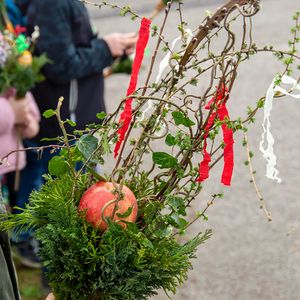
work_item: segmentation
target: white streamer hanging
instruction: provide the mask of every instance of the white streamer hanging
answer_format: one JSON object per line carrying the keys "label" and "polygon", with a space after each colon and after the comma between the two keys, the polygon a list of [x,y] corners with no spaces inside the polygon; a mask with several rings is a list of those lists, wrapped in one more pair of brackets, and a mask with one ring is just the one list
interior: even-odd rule
{"label": "white streamer hanging", "polygon": [[[180,35],[180,36],[173,40],[171,46],[170,50],[165,56],[159,65],[159,71],[156,78],[155,83],[158,83],[165,69],[168,67],[172,52],[174,49],[176,44],[182,37],[182,35]],[[152,107],[153,100],[148,100],[146,109],[142,111],[142,115],[141,116],[140,121],[143,121],[145,117],[145,115]],[[187,43],[189,43],[193,37],[193,33],[192,33],[191,29],[187,29],[186,28],[185,33],[187,36]]]}
{"label": "white streamer hanging", "polygon": [[[267,92],[264,107],[264,117],[262,125],[263,129],[262,138],[259,148],[262,153],[263,153],[263,157],[267,160],[266,175],[269,179],[276,180],[279,184],[282,180],[278,176],[279,172],[276,168],[276,156],[274,153],[274,149],[273,147],[274,143],[274,139],[272,134],[270,130],[271,126],[270,119],[274,96],[276,92],[279,92],[297,99],[300,99],[300,94],[292,94],[287,91],[283,88],[275,84],[278,79],[277,75],[272,82]],[[290,91],[300,91],[300,86],[296,80],[284,74],[281,79],[281,83],[291,85]],[[263,146],[266,142],[266,147]]]}

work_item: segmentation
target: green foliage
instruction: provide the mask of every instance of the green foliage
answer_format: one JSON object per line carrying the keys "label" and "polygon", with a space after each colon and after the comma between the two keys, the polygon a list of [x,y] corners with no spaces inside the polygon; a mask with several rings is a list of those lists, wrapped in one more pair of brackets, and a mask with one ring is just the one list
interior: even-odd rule
{"label": "green foliage", "polygon": [[106,113],[104,112],[99,112],[101,113],[97,113],[96,116],[98,119],[102,120],[106,117]]}
{"label": "green foliage", "polygon": [[[42,245],[40,253],[45,265],[49,269],[48,276],[52,287],[58,300],[73,299],[105,299],[109,300],[118,299],[146,299],[155,294],[157,289],[161,289],[175,293],[177,286],[183,283],[191,266],[190,259],[194,258],[197,247],[208,239],[211,233],[210,231],[198,235],[185,244],[178,243],[174,237],[155,234],[145,231],[138,224],[129,223],[125,230],[116,223],[110,223],[108,230],[103,233],[98,231],[84,220],[77,210],[77,206],[82,193],[90,183],[88,175],[82,175],[75,179],[67,173],[57,178],[48,177],[46,183],[39,192],[34,192],[31,196],[31,205],[24,210],[23,218],[31,216],[30,226],[34,226],[37,239],[41,241]],[[168,202],[173,212],[184,213],[183,200],[177,197],[170,197]],[[23,220],[17,215],[9,215],[5,226],[18,225],[24,225]],[[151,209],[149,205],[145,214],[156,213],[157,206],[153,205]],[[168,229],[161,225],[161,231]]]}
{"label": "green foliage", "polygon": [[186,127],[190,127],[196,124],[182,113],[183,112],[178,111],[174,111],[173,113],[172,111],[172,115],[174,119],[176,125],[182,125]]}
{"label": "green foliage", "polygon": [[98,143],[98,139],[95,137],[91,135],[84,135],[80,137],[76,144],[83,157],[87,159],[91,157],[96,149],[97,149]]}
{"label": "green foliage", "polygon": [[[287,52],[279,51],[275,51],[274,55],[284,64],[285,68],[285,73],[290,76],[292,74],[293,70],[292,71],[292,66],[295,61],[295,57],[297,57],[298,56],[294,56],[297,52],[297,45],[300,41],[299,32],[300,34],[300,12],[296,12],[293,16],[293,18],[292,18],[295,22],[295,24],[290,30],[292,37],[293,38],[288,41],[289,50]],[[299,65],[298,68],[299,70]]]}
{"label": "green foliage", "polygon": [[184,133],[183,131],[177,131],[175,135],[175,136],[169,133],[166,137],[165,142],[168,146],[178,146],[180,149],[185,150],[191,149],[192,143],[191,144],[191,139],[189,135]]}
{"label": "green foliage", "polygon": [[65,119],[67,120],[65,122],[72,127],[76,127],[77,124],[75,124],[77,123],[69,119]]}
{"label": "green foliage", "polygon": [[167,134],[166,139],[165,141],[168,146],[175,146],[176,144],[176,138],[171,134]]}
{"label": "green foliage", "polygon": [[56,115],[55,111],[53,109],[49,109],[47,110],[43,113],[43,117],[47,118],[51,118],[52,116]]}
{"label": "green foliage", "polygon": [[69,168],[69,166],[65,159],[61,156],[54,156],[49,162],[48,168],[49,170],[50,175],[57,176],[59,176],[68,172]]}
{"label": "green foliage", "polygon": [[24,97],[27,91],[33,87],[36,82],[41,82],[44,78],[40,72],[41,68],[47,63],[49,62],[48,58],[44,55],[42,55],[38,57],[33,57],[32,64],[29,66],[24,66],[18,63],[15,56],[11,56],[6,63],[5,67],[1,68],[0,77],[0,82],[1,92],[5,91],[8,87],[14,87],[17,92],[17,97]]}
{"label": "green foliage", "polygon": [[165,168],[170,168],[174,167],[178,165],[178,160],[174,157],[167,153],[163,152],[155,152],[152,154],[153,162],[156,164],[162,169]]}

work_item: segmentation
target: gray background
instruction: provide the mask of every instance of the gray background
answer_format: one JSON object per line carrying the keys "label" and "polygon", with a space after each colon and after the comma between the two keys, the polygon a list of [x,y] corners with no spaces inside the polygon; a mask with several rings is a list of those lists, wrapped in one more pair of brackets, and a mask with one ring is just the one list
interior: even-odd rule
{"label": "gray background", "polygon": [[[280,185],[265,178],[265,163],[258,149],[261,134],[262,112],[257,115],[257,122],[251,126],[249,136],[251,148],[255,155],[253,164],[257,174],[257,180],[273,218],[273,222],[268,222],[259,207],[255,191],[250,183],[249,170],[242,164],[246,159],[246,151],[241,145],[242,134],[235,135],[235,144],[236,162],[232,186],[227,188],[219,184],[220,169],[213,170],[211,177],[205,184],[205,190],[195,202],[193,209],[197,210],[204,207],[211,194],[224,191],[225,199],[217,201],[208,213],[209,221],[196,223],[189,232],[190,236],[207,228],[212,228],[214,233],[211,239],[198,250],[198,259],[193,261],[194,268],[189,274],[189,278],[187,282],[172,299],[219,300],[300,300],[300,180],[299,173],[300,167],[299,144],[300,102],[287,97],[274,103],[272,115],[272,131],[276,140],[275,149],[278,159],[278,168],[283,181]],[[276,72],[281,72],[284,68],[271,55],[260,54],[242,66],[239,72],[237,82],[228,105],[232,118],[245,114],[247,105],[254,106],[257,99],[264,95]],[[262,10],[254,18],[254,38],[258,45],[272,44],[276,47],[286,49],[289,36],[289,28],[293,25],[292,16],[295,11],[300,9],[300,0],[262,0]],[[118,16],[112,9],[97,9],[89,7],[94,25],[102,35],[114,31],[124,32],[137,30],[139,24]],[[126,92],[129,77],[125,75],[114,75],[106,80],[106,101],[109,112],[113,110]],[[193,29],[199,25],[206,9],[213,11],[224,1],[209,1],[191,0],[186,2],[184,17]],[[123,5],[130,3],[142,15],[148,15],[154,6],[155,0],[140,1],[120,0],[114,2]],[[173,11],[167,24],[167,36],[171,42],[177,35],[177,14]],[[162,291],[153,300],[163,300],[168,299]],[[159,16],[153,23],[160,25],[163,16]],[[147,68],[142,71],[140,83],[142,84]],[[152,50],[155,41],[151,41],[149,46]],[[144,66],[149,63],[149,59],[145,59]],[[293,76],[299,78],[299,72]]]}

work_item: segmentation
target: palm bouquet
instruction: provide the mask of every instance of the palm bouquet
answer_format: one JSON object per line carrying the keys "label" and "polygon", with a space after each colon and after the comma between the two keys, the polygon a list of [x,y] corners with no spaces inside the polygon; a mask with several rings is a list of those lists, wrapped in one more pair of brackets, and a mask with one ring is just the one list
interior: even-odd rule
{"label": "palm bouquet", "polygon": [[39,31],[37,27],[30,38],[24,35],[26,28],[19,26],[13,27],[7,16],[5,5],[2,0],[0,3],[0,93],[4,93],[13,88],[15,91],[17,98],[23,98],[27,92],[33,87],[35,83],[40,81],[44,78],[41,72],[42,67],[48,62],[48,60],[45,55],[37,56],[33,56],[32,53],[34,49],[34,43],[39,35]]}
{"label": "palm bouquet", "polygon": [[[120,7],[107,1],[98,5],[119,8],[123,15],[130,14],[133,19],[142,19],[136,53],[127,95],[115,111],[107,115],[101,111],[97,115],[100,124],[88,124],[85,130],[68,133],[64,125],[76,127],[74,121],[61,119],[60,111],[64,99],[59,99],[56,109],[44,112],[44,118],[56,118],[62,130],[62,136],[57,139],[57,145],[51,147],[58,154],[51,159],[45,185],[31,194],[30,205],[24,209],[22,214],[1,216],[1,227],[5,229],[34,227],[36,238],[41,242],[40,254],[48,271],[48,279],[57,299],[118,300],[148,299],[161,288],[168,294],[173,293],[186,280],[198,247],[211,236],[211,230],[204,228],[208,208],[223,194],[212,194],[202,209],[194,213],[191,207],[205,187],[203,183],[218,164],[222,163],[221,183],[230,186],[234,163],[233,138],[237,131],[246,132],[256,113],[264,104],[264,97],[258,100],[254,109],[248,109],[246,116],[231,120],[226,104],[234,87],[240,65],[259,53],[266,52],[274,53],[287,63],[287,58],[298,59],[295,48],[298,38],[300,13],[295,15],[296,28],[291,43],[292,51],[279,51],[269,46],[258,47],[252,40],[252,19],[260,9],[259,0],[230,0],[213,13],[208,14],[196,30],[189,30],[182,18],[182,1],[174,2],[180,17],[178,28],[179,37],[170,44],[163,35],[166,21],[172,8],[171,2],[166,7],[162,28],[151,26],[150,20],[140,17],[128,7]],[[145,83],[138,89],[137,79],[150,31],[157,41]],[[159,65],[156,79],[152,78],[159,48],[166,54]],[[186,232],[197,223],[203,228],[191,239]],[[290,60],[284,72],[291,72]],[[96,165],[100,165],[101,173],[97,172]],[[198,89],[199,81],[204,88]]]}

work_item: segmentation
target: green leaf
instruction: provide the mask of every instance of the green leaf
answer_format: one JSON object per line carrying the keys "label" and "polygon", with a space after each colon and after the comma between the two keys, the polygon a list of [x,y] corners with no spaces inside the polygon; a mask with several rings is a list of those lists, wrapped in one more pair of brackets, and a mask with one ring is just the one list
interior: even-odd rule
{"label": "green leaf", "polygon": [[165,238],[171,235],[172,231],[172,227],[170,226],[166,227],[164,227],[160,229],[156,230],[155,235],[156,236],[161,239]]}
{"label": "green leaf", "polygon": [[186,206],[183,198],[177,196],[173,196],[171,195],[167,197],[167,202],[168,204],[173,210],[181,215],[186,216]]}
{"label": "green leaf", "polygon": [[174,157],[167,153],[163,152],[154,152],[152,155],[153,162],[159,166],[159,168],[163,169],[164,168],[170,168],[174,167],[178,165],[178,161],[177,158]]}
{"label": "green leaf", "polygon": [[45,118],[49,118],[53,116],[54,115],[56,115],[56,113],[53,109],[50,109],[46,110],[43,114],[43,115]]}
{"label": "green leaf", "polygon": [[91,135],[86,135],[88,134],[84,135],[76,142],[76,144],[79,150],[86,159],[88,159],[91,157],[93,153],[96,149],[98,145],[98,139],[95,137]]}
{"label": "green leaf", "polygon": [[190,127],[196,124],[192,121],[192,120],[185,116],[182,112],[178,111],[174,111],[173,113],[172,111],[172,115],[176,125],[182,125],[186,127]]}
{"label": "green leaf", "polygon": [[99,112],[101,113],[97,113],[96,116],[97,118],[101,120],[105,118],[106,117],[106,113],[104,112]]}
{"label": "green leaf", "polygon": [[57,176],[59,176],[68,172],[69,168],[68,164],[62,156],[54,156],[49,162],[48,167],[50,175]]}
{"label": "green leaf", "polygon": [[150,249],[154,249],[153,243],[148,239],[145,237],[141,242],[143,246],[144,246]]}
{"label": "green leaf", "polygon": [[181,217],[177,214],[172,214],[170,218],[174,222],[174,226],[177,228],[183,229],[184,228],[188,225],[188,223],[185,219]]}
{"label": "green leaf", "polygon": [[108,137],[108,132],[106,131],[107,132],[103,133],[101,141],[101,144],[103,151],[104,154],[108,154],[112,152],[111,151]]}
{"label": "green leaf", "polygon": [[69,119],[67,119],[66,122],[72,127],[76,127],[77,124],[75,124],[77,123]]}
{"label": "green leaf", "polygon": [[130,216],[132,212],[133,208],[134,207],[129,207],[127,211],[123,214],[117,213],[115,214],[120,218],[126,218]]}
{"label": "green leaf", "polygon": [[172,146],[176,145],[176,139],[173,135],[169,134],[166,136],[166,140],[165,141],[168,146]]}
{"label": "green leaf", "polygon": [[176,60],[180,60],[181,56],[179,53],[173,53],[172,58],[172,59]]}
{"label": "green leaf", "polygon": [[69,153],[67,148],[62,148],[59,153],[59,155],[63,157],[67,157],[68,153]]}

